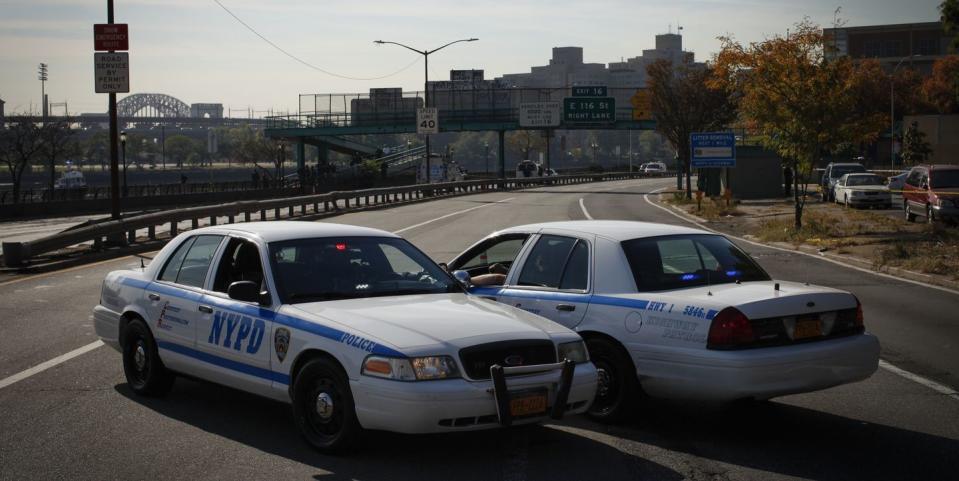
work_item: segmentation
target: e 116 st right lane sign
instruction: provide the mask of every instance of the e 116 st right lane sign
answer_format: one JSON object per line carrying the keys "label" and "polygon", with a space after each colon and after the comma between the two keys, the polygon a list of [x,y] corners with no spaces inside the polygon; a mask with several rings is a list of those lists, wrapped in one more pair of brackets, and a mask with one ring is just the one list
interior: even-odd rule
{"label": "e 116 st right lane sign", "polygon": [[730,132],[714,132],[710,133],[694,133],[690,135],[691,163],[691,168],[730,167],[736,167],[736,142],[735,135]]}

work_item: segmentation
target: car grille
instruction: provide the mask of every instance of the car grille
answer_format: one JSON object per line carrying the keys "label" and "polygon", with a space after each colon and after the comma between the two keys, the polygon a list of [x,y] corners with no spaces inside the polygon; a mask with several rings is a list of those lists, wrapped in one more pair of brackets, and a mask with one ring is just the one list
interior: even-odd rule
{"label": "car grille", "polygon": [[470,379],[481,380],[490,379],[490,367],[497,364],[504,367],[511,367],[555,363],[557,355],[555,345],[550,340],[512,340],[476,345],[461,349],[459,354],[464,371]]}
{"label": "car grille", "polygon": [[[751,324],[755,341],[743,346],[748,348],[776,346],[812,342],[858,334],[864,332],[863,327],[856,325],[856,308],[842,310],[792,316],[788,316],[757,319],[752,320]],[[785,319],[789,317],[795,317],[800,320],[810,317],[820,317],[833,312],[837,315],[831,331],[821,336],[798,340],[791,339],[787,333]]]}

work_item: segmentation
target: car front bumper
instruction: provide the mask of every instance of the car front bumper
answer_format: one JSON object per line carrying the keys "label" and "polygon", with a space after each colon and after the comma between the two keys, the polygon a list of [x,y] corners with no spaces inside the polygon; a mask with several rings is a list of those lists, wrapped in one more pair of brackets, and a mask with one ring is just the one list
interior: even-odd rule
{"label": "car front bumper", "polygon": [[725,351],[698,349],[687,349],[682,351],[632,352],[643,389],[653,397],[722,402],[750,398],[763,400],[785,395],[814,391],[867,379],[878,369],[879,343],[875,336],[866,334],[787,346]]}
{"label": "car front bumper", "polygon": [[869,206],[878,205],[882,206],[891,204],[892,200],[889,194],[879,195],[870,195],[849,197],[848,201],[850,205],[859,206]]}
{"label": "car front bumper", "polygon": [[96,305],[93,311],[94,328],[97,335],[105,344],[119,351],[121,350],[119,339],[119,323],[121,314],[101,305]]}
{"label": "car front bumper", "polygon": [[[497,398],[493,380],[473,381],[459,379],[413,382],[402,382],[363,376],[350,382],[358,420],[364,428],[412,434],[476,430],[495,428],[504,425],[498,415]],[[541,415],[511,419],[511,424],[527,424],[548,420],[562,383],[562,370],[554,369],[549,371],[505,378],[509,393],[538,389],[546,389],[548,404],[546,412]],[[595,366],[588,362],[575,365],[567,396],[565,415],[585,413],[595,396],[598,378]]]}

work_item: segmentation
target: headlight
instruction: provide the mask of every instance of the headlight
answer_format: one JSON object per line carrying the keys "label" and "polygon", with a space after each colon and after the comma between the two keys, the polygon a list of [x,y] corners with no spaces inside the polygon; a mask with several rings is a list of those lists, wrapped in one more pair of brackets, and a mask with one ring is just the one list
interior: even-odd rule
{"label": "headlight", "polygon": [[412,358],[394,358],[378,356],[368,356],[364,362],[362,370],[363,375],[403,381],[432,380],[460,377],[456,364],[450,356],[436,356]]}
{"label": "headlight", "polygon": [[568,359],[578,363],[583,363],[588,361],[589,359],[588,353],[584,341],[574,341],[570,342],[562,343],[558,345],[558,358],[562,361]]}

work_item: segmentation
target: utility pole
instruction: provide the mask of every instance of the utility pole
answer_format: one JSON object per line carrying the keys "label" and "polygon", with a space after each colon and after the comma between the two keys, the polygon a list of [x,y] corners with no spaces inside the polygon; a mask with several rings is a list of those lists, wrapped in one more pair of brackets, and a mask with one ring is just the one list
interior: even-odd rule
{"label": "utility pole", "polygon": [[48,65],[45,63],[40,63],[38,67],[38,78],[41,82],[41,114],[42,120],[41,125],[45,125],[45,122],[48,115],[48,110],[45,91],[45,83],[48,79]]}

